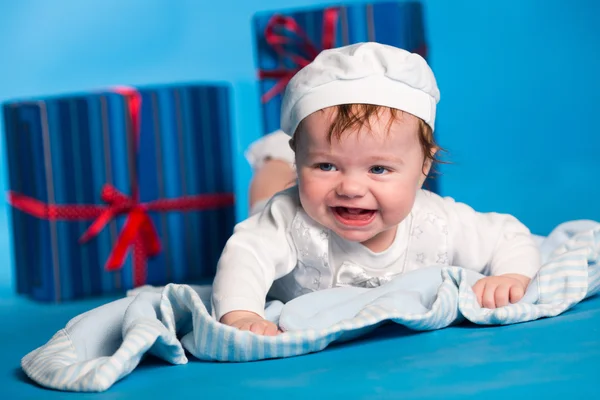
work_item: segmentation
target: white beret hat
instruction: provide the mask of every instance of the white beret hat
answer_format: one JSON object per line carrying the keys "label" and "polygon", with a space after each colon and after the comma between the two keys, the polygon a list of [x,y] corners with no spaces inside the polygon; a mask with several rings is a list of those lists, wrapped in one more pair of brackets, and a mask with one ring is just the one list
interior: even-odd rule
{"label": "white beret hat", "polygon": [[287,85],[282,103],[281,116],[281,129],[289,135],[293,135],[301,121],[312,113],[327,107],[345,104],[370,104],[395,108],[412,114],[420,118],[434,130],[436,108],[440,95],[434,75],[427,63],[420,55],[395,47],[378,43],[367,42],[322,51],[311,63],[296,73]]}

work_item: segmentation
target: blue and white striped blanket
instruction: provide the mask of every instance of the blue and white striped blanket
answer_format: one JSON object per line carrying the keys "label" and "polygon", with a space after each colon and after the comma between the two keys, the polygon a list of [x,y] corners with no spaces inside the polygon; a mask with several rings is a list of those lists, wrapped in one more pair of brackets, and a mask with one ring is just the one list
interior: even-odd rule
{"label": "blue and white striped blanket", "polygon": [[600,224],[589,221],[574,221],[560,226],[547,238],[539,238],[544,266],[529,287],[524,299],[517,304],[493,310],[480,308],[470,287],[482,276],[458,267],[431,267],[400,276],[387,284],[375,289],[353,288],[337,288],[308,294],[285,304],[271,301],[266,308],[267,317],[279,323],[287,332],[275,337],[266,337],[224,326],[213,319],[210,310],[210,288],[171,284],[163,288],[144,288],[127,297],[110,303],[75,317],[45,344],[22,358],[22,368],[30,378],[42,386],[68,391],[103,391],[134,370],[144,355],[151,354],[173,364],[184,364],[188,362],[184,349],[201,360],[246,361],[298,355],[322,350],[332,342],[357,338],[389,320],[416,330],[430,330],[442,328],[468,320],[478,324],[509,324],[556,316],[598,291],[600,286]]}

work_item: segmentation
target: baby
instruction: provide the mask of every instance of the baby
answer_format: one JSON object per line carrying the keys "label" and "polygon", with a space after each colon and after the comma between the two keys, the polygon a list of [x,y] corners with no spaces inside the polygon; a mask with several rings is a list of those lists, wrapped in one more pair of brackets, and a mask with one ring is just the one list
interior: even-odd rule
{"label": "baby", "polygon": [[432,265],[465,267],[487,275],[472,287],[481,305],[488,308],[501,307],[520,300],[541,264],[539,252],[527,228],[509,214],[479,213],[466,205],[421,189],[439,150],[432,137],[439,93],[433,73],[422,57],[397,48],[376,43],[362,43],[324,51],[310,64],[297,73],[287,86],[282,105],[282,130],[291,135],[290,144],[295,153],[298,184],[274,195],[261,211],[237,225],[220,258],[213,288],[213,315],[223,323],[259,334],[274,335],[280,332],[275,324],[263,319],[267,294],[284,302],[313,291],[343,286],[376,287],[403,273]]}

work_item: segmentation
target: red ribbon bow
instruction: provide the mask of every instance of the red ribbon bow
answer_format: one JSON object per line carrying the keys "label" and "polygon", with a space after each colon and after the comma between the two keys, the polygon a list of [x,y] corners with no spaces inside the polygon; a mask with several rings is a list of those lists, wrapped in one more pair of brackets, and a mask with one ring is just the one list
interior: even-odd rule
{"label": "red ribbon bow", "polygon": [[[47,204],[33,198],[9,191],[8,201],[14,207],[37,218],[49,220],[84,220],[95,219],[80,239],[80,243],[86,242],[98,235],[107,224],[118,215],[127,215],[127,219],[107,260],[105,268],[110,271],[116,270],[122,267],[129,249],[133,247],[134,270],[133,275],[134,285],[138,286],[146,283],[147,265],[147,258],[158,254],[161,250],[160,240],[148,212],[155,211],[160,212],[202,210],[228,206],[234,204],[234,197],[231,193],[188,196],[170,199],[161,199],[144,203],[139,202],[139,186],[137,181],[131,182],[132,196],[127,196],[108,183],[104,186],[101,193],[101,198],[108,206],[86,204],[82,205],[63,205]],[[141,95],[134,89],[121,87],[114,90],[124,96],[128,107],[132,133],[134,137],[134,150],[137,155],[139,142]]]}
{"label": "red ribbon bow", "polygon": [[[282,92],[293,76],[301,69],[314,60],[321,50],[329,49],[333,47],[335,43],[335,38],[336,26],[339,14],[339,8],[328,8],[324,10],[323,23],[322,48],[320,50],[313,44],[294,18],[288,16],[278,15],[274,15],[268,22],[264,33],[266,41],[278,55],[280,59],[288,58],[297,66],[294,68],[281,68],[267,71],[263,70],[259,70],[259,77],[262,79],[278,79],[277,83],[268,91],[262,97],[262,102],[266,103],[278,94]],[[292,32],[296,37],[286,34],[284,31]],[[299,54],[298,50],[302,50],[303,54]]]}

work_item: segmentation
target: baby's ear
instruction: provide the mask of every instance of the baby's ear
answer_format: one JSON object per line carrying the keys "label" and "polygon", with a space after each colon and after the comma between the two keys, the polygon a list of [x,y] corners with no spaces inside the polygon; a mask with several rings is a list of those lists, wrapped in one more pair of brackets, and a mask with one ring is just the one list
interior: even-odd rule
{"label": "baby's ear", "polygon": [[432,165],[432,161],[434,157],[438,150],[438,149],[439,148],[435,147],[431,149],[431,158],[426,157],[423,163],[421,176],[419,180],[419,187],[423,187],[422,186],[426,179],[430,171]]}

